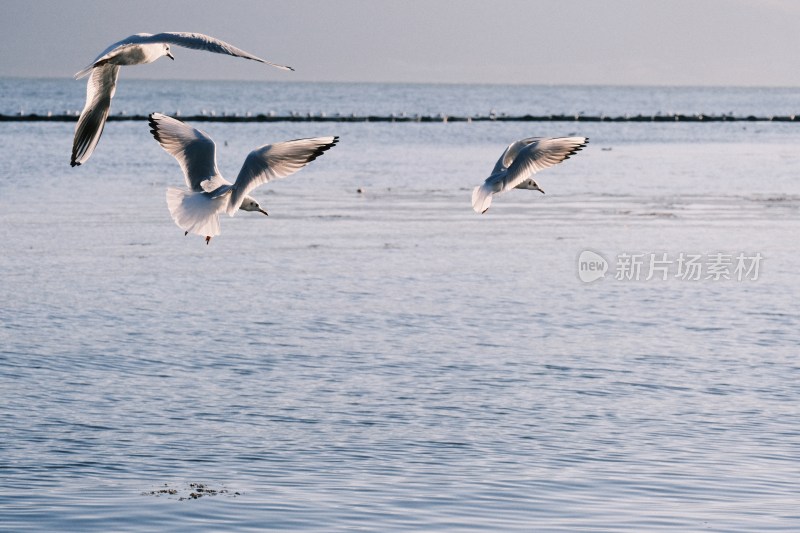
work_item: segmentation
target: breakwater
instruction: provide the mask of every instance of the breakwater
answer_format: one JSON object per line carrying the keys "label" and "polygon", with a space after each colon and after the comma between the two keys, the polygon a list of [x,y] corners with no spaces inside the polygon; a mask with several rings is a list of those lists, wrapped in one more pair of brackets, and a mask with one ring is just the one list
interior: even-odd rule
{"label": "breakwater", "polygon": [[[497,114],[466,116],[455,116],[443,114],[427,115],[392,114],[386,115],[326,114],[299,113],[279,114],[272,113],[222,114],[210,113],[183,115],[175,113],[175,117],[188,122],[415,122],[430,123],[455,122],[657,122],[795,122],[800,120],[796,115],[756,116],[752,115],[744,116],[729,115],[681,114],[626,115],[616,116],[575,114],[526,115],[513,115]],[[0,122],[75,122],[78,118],[78,113],[46,114],[28,114],[19,113],[11,115],[0,114]],[[148,120],[146,115],[116,114],[108,116],[108,121],[139,121]]]}

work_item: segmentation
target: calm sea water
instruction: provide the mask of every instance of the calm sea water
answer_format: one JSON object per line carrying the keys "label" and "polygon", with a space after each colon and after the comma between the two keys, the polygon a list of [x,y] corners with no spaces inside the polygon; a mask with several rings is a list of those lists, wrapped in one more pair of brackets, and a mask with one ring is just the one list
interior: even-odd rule
{"label": "calm sea water", "polygon": [[[164,189],[183,182],[178,164],[153,141],[145,123],[111,122],[92,159],[83,168],[68,167],[73,123],[5,123],[0,126],[0,276],[0,529],[12,531],[267,530],[328,531],[655,531],[796,531],[800,526],[800,363],[800,240],[800,126],[789,124],[342,123],[202,124],[217,142],[221,172],[234,177],[248,151],[265,142],[336,133],[342,142],[297,175],[254,192],[271,217],[244,213],[222,220],[222,234],[206,246],[198,236],[184,237],[166,211]],[[114,109],[131,112],[266,111],[454,113],[465,112],[678,112],[795,113],[800,103],[797,90],[673,89],[187,83],[122,81]],[[516,190],[498,198],[483,217],[472,212],[468,198],[508,143],[523,136],[574,134],[590,136],[590,147],[538,179],[547,194]],[[2,80],[0,112],[80,109],[85,86],[69,80]],[[680,254],[696,254],[707,270],[715,255],[761,257],[757,274],[734,279],[682,279],[676,269]],[[579,275],[578,256],[589,249],[609,262],[606,277],[586,284]],[[646,279],[652,255],[671,261],[668,279]],[[620,268],[626,255],[644,259],[640,277]]]}

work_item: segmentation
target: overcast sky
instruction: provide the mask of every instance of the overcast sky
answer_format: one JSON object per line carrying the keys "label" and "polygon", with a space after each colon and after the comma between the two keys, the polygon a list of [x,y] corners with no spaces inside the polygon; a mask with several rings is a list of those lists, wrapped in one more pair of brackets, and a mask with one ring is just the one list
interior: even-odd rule
{"label": "overcast sky", "polygon": [[0,0],[0,76],[68,77],[87,64],[108,45],[137,32],[188,31],[210,34],[271,61],[293,66],[297,72],[288,73],[249,62],[175,47],[176,62],[161,58],[156,64],[129,68],[126,78],[201,78],[309,81],[577,84],[800,86],[800,0],[284,0]]}

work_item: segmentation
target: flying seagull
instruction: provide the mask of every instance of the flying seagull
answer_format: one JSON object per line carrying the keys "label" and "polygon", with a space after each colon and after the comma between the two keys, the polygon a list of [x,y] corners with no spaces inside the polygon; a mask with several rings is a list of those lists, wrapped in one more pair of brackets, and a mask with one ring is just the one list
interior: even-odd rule
{"label": "flying seagull", "polygon": [[76,126],[71,159],[71,166],[77,166],[87,161],[92,154],[99,140],[109,113],[111,101],[114,95],[120,67],[124,66],[150,63],[165,55],[174,60],[170,47],[172,45],[240,57],[264,63],[285,70],[295,70],[290,67],[271,63],[220,40],[200,33],[168,32],[156,34],[141,33],[133,35],[109,46],[89,65],[74,75],[76,80],[88,75],[86,102]]}
{"label": "flying seagull", "polygon": [[554,138],[530,137],[515,142],[509,145],[497,162],[489,177],[485,181],[483,185],[475,187],[472,193],[472,207],[478,213],[485,213],[490,206],[494,194],[498,194],[513,188],[543,191],[532,177],[536,173],[544,169],[558,164],[586,146],[590,139],[583,137],[568,137]]}
{"label": "flying seagull", "polygon": [[188,189],[168,188],[166,195],[168,208],[174,221],[186,234],[190,232],[205,237],[206,243],[220,232],[219,215],[225,212],[232,217],[238,209],[269,214],[248,193],[257,187],[270,181],[293,174],[334,146],[339,138],[335,136],[300,139],[264,145],[250,152],[233,184],[222,177],[216,165],[215,144],[209,135],[188,125],[183,122],[160,113],[154,113],[149,116],[151,133],[165,151],[174,156],[183,171]]}

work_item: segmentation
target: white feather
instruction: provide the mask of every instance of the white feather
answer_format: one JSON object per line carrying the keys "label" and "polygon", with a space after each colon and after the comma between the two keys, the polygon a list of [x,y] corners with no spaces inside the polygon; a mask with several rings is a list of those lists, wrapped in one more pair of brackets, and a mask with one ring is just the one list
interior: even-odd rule
{"label": "white feather", "polygon": [[241,205],[247,194],[255,188],[270,181],[286,177],[293,174],[334,146],[338,141],[338,137],[334,136],[325,137],[300,139],[265,145],[252,151],[248,155],[232,188],[231,200],[228,209],[228,214],[232,216]]}
{"label": "white feather", "polygon": [[483,185],[475,187],[472,194],[472,204],[475,211],[479,213],[484,213],[490,207],[492,199],[492,187],[485,183]]}
{"label": "white feather", "polygon": [[202,131],[191,127],[181,121],[160,113],[152,113],[149,118],[151,133],[163,148],[177,160],[183,171],[187,186],[193,191],[211,191],[223,184],[230,184],[221,177],[216,163],[215,144],[209,135]]}
{"label": "white feather", "polygon": [[71,166],[78,166],[85,162],[92,154],[102,134],[110,109],[111,101],[115,93],[119,70],[120,66],[110,65],[105,65],[94,69],[87,83],[86,102],[75,128],[71,161]]}
{"label": "white feather", "polygon": [[208,193],[191,191],[186,189],[168,188],[166,195],[168,208],[175,223],[184,231],[203,236],[215,236],[220,233],[219,214],[224,210],[227,203],[227,197],[212,198]]}

